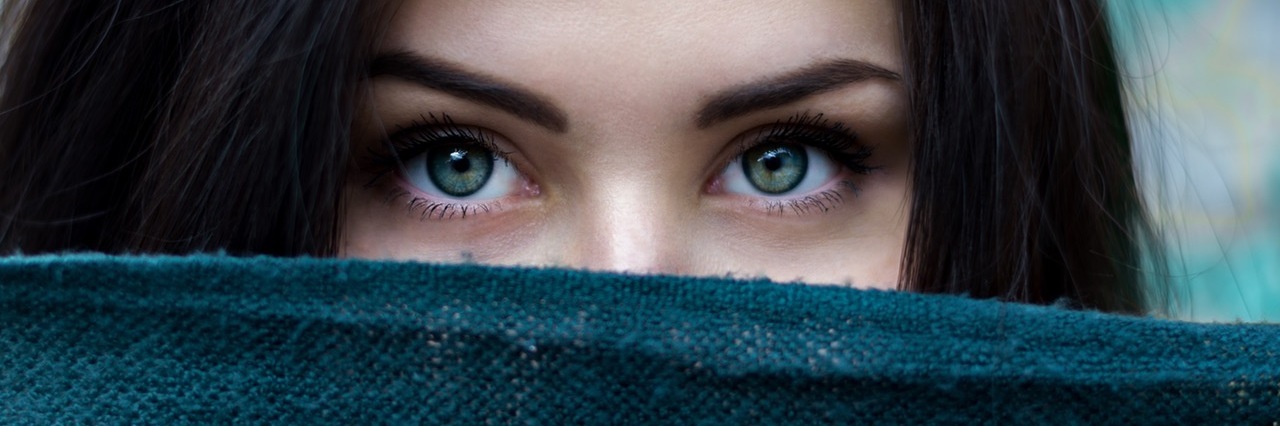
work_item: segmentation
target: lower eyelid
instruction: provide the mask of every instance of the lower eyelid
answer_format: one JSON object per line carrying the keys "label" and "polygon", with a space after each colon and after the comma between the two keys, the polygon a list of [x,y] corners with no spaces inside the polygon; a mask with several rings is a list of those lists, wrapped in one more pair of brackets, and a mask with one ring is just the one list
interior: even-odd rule
{"label": "lower eyelid", "polygon": [[819,188],[808,193],[789,196],[775,197],[763,197],[731,193],[712,194],[744,209],[752,210],[768,215],[786,215],[790,214],[803,215],[814,213],[826,213],[837,209],[850,203],[861,194],[861,189],[854,180],[855,175],[848,171],[842,171],[835,179]]}
{"label": "lower eyelid", "polygon": [[485,214],[493,213],[503,210],[502,200],[488,200],[480,202],[468,202],[440,199],[421,193],[397,175],[381,188],[370,188],[384,192],[383,200],[388,206],[395,208],[420,220],[434,220],[463,219]]}
{"label": "lower eyelid", "polygon": [[420,198],[415,198],[408,203],[408,212],[418,214],[421,220],[434,219],[438,220],[455,219],[464,219],[478,215],[491,213],[495,210],[500,210],[500,203],[492,202],[476,204],[462,204],[434,202]]}
{"label": "lower eyelid", "polygon": [[[764,204],[765,213],[776,214],[794,213],[798,215],[813,213],[825,213],[837,208],[845,203],[847,195],[837,189],[831,189],[800,197],[783,200],[770,200]],[[851,191],[856,197],[856,189]],[[852,183],[849,183],[851,189]]]}

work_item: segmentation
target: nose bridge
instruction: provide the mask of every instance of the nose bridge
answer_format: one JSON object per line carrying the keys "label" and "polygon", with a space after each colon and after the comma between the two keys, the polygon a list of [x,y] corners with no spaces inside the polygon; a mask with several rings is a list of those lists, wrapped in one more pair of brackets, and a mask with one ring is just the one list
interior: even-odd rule
{"label": "nose bridge", "polygon": [[653,187],[661,184],[657,180],[625,179],[611,182],[585,194],[569,242],[572,246],[568,260],[571,266],[590,269],[650,273],[675,273],[685,268],[680,253],[683,247],[679,229],[682,224],[678,219],[681,206],[669,197],[670,191],[661,191]]}
{"label": "nose bridge", "polygon": [[569,175],[561,187],[573,211],[573,222],[562,228],[568,233],[558,239],[569,247],[563,260],[571,266],[597,270],[607,270],[643,273],[676,273],[689,270],[683,255],[685,242],[681,231],[694,206],[688,198],[690,175],[697,173],[695,161],[686,161],[687,153],[681,129],[667,124],[675,121],[670,112],[670,101],[644,91],[617,91],[634,86],[614,81],[597,87],[596,94],[614,93],[617,105],[606,110],[592,109],[593,100],[567,100],[571,110],[588,112],[579,114],[585,124],[576,130],[570,142],[576,149],[570,156],[575,160],[564,173]]}

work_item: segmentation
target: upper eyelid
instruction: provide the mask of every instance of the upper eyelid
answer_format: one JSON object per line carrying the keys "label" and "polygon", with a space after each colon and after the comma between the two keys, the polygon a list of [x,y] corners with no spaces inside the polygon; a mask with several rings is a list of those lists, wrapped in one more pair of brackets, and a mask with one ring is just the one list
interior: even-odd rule
{"label": "upper eyelid", "polygon": [[[513,141],[499,142],[510,138],[488,127],[466,124],[460,124],[444,113],[429,113],[420,116],[408,125],[396,126],[396,130],[384,137],[382,144],[388,150],[396,149],[388,155],[399,162],[396,166],[403,167],[403,162],[426,151],[431,146],[423,146],[421,150],[407,154],[395,147],[396,143],[420,135],[456,132],[491,151],[497,158],[513,166],[519,174],[536,181],[537,171],[532,164],[518,159],[525,157],[520,154],[519,144]],[[749,150],[777,137],[793,137],[802,132],[818,132],[846,139],[851,148],[860,146],[857,132],[843,122],[827,119],[824,113],[812,113],[807,111],[795,114],[786,119],[780,119],[768,124],[759,125],[733,137],[731,155],[723,156],[721,166],[708,171],[714,176],[739,159]],[[800,144],[813,147],[832,157],[844,150],[799,140]]]}
{"label": "upper eyelid", "polygon": [[[491,130],[476,126],[462,125],[451,121],[443,123],[428,123],[416,120],[407,127],[401,127],[395,132],[387,136],[385,143],[389,145],[388,149],[395,149],[396,141],[434,133],[439,136],[448,137],[448,135],[441,134],[461,130],[462,134],[454,134],[469,140],[473,143],[483,146],[501,160],[512,164],[512,152],[505,149],[496,140],[500,135]],[[420,152],[415,152],[410,155],[406,155],[399,152],[389,152],[392,156],[402,161],[420,154],[426,150],[432,148],[434,144],[428,142],[419,147],[413,147]]]}
{"label": "upper eyelid", "polygon": [[[725,159],[725,164],[717,170],[721,170],[739,159],[748,151],[764,143],[768,143],[771,138],[782,136],[794,136],[781,134],[780,132],[793,132],[803,129],[810,129],[823,132],[837,133],[844,137],[849,139],[850,148],[858,146],[859,140],[857,132],[840,122],[830,123],[824,119],[824,115],[820,113],[810,117],[807,113],[794,115],[786,121],[780,120],[772,124],[757,127],[735,138],[733,155]],[[829,154],[833,153],[831,147],[802,143],[801,144],[807,146],[811,146]]]}
{"label": "upper eyelid", "polygon": [[[494,154],[497,160],[510,165],[522,178],[535,183],[540,182],[540,172],[533,162],[527,161],[527,157],[521,150],[519,144],[501,132],[489,127],[467,124],[460,124],[450,118],[451,126],[470,129],[485,136],[479,139],[479,143]],[[398,126],[396,131],[385,137],[380,143],[384,145],[393,141],[398,137],[409,135],[416,130],[420,132],[439,126],[429,122],[430,114],[417,119],[407,126]],[[397,161],[407,160],[412,157],[400,155],[395,157]],[[443,113],[439,116],[449,116]],[[401,163],[395,167],[402,167]],[[426,150],[414,154],[420,154]],[[423,148],[431,148],[427,146]]]}

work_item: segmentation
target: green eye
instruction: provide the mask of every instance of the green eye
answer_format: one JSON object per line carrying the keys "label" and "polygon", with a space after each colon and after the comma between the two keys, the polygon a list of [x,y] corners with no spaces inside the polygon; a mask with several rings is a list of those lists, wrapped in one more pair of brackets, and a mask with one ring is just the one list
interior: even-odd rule
{"label": "green eye", "polygon": [[754,188],[766,194],[776,195],[785,193],[794,189],[803,182],[809,166],[805,147],[790,143],[770,143],[753,148],[745,152],[742,157],[742,165],[745,176]]}
{"label": "green eye", "polygon": [[432,183],[444,193],[453,197],[465,197],[474,194],[482,189],[492,176],[494,168],[494,155],[486,149],[474,146],[469,147],[460,146],[434,149],[427,154],[426,163],[427,173]]}

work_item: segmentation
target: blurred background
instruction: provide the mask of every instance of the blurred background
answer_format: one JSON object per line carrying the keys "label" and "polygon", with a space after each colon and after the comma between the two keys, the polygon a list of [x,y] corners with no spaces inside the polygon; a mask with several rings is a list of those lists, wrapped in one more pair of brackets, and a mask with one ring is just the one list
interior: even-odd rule
{"label": "blurred background", "polygon": [[1173,273],[1173,313],[1176,318],[1198,321],[1229,322],[1280,322],[1280,0],[1129,0],[1110,3],[1115,28],[1130,77],[1132,122],[1145,185],[1157,218],[1169,234],[1169,260]]}

